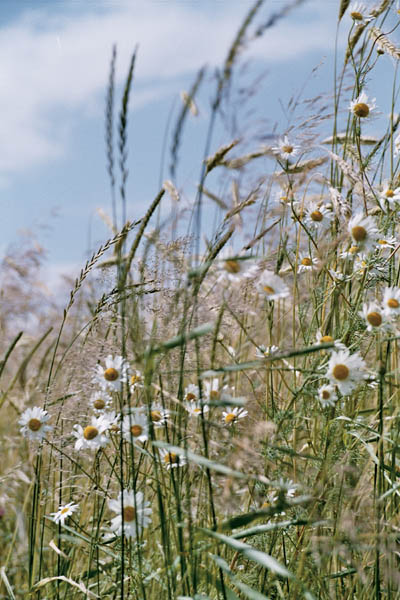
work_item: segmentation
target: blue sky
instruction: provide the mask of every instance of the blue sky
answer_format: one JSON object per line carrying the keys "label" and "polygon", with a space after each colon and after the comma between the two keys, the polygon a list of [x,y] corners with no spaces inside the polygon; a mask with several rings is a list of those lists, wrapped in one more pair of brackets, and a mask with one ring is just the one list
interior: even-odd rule
{"label": "blue sky", "polygon": [[[139,45],[129,113],[129,145],[128,218],[140,217],[159,189],[161,147],[167,120],[174,102],[176,116],[181,91],[190,87],[198,68],[208,64],[208,77],[199,98],[200,116],[191,119],[187,127],[178,184],[193,190],[197,181],[213,86],[212,73],[223,61],[230,43],[253,0],[180,0],[82,1],[1,1],[0,49],[1,118],[0,123],[0,194],[2,209],[0,253],[17,239],[19,230],[31,228],[48,251],[47,266],[50,271],[78,271],[88,254],[110,235],[96,211],[100,208],[111,213],[109,187],[105,168],[104,119],[105,97],[112,43],[118,46],[117,73],[118,92],[126,74],[131,53],[135,45]],[[254,106],[265,126],[265,132],[283,133],[286,125],[280,101],[285,102],[307,82],[304,97],[332,91],[334,42],[339,0],[309,0],[286,17],[243,53],[242,60],[252,59],[249,78],[264,70],[268,71]],[[393,66],[388,59],[370,87],[371,95],[380,97],[387,81],[391,87]],[[262,22],[287,3],[279,0],[267,0],[256,22]],[[230,139],[218,129],[213,142],[213,150]],[[344,36],[351,22],[345,17],[342,28]],[[320,64],[318,70],[310,77],[313,68]]]}

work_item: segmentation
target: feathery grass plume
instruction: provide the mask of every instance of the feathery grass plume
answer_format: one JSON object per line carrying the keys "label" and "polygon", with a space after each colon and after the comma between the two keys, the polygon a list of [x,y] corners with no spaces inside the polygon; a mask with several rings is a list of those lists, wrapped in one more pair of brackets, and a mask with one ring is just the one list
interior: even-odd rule
{"label": "feathery grass plume", "polygon": [[215,202],[219,207],[226,210],[228,209],[228,205],[220,198],[214,194],[209,190],[203,186],[202,188],[202,192],[209,198]]}
{"label": "feathery grass plume", "polygon": [[173,183],[169,180],[165,180],[163,183],[163,187],[168,193],[170,197],[174,202],[178,202],[180,198],[178,190],[176,188]]}
{"label": "feathery grass plume", "polygon": [[260,151],[255,151],[244,156],[226,160],[222,160],[219,164],[229,169],[239,169],[255,159],[261,157],[266,156],[270,156],[276,158],[276,155],[272,148],[273,147],[266,147],[259,150]]}
{"label": "feathery grass plume", "polygon": [[172,136],[170,172],[172,179],[175,179],[176,171],[178,164],[178,152],[181,141],[181,137],[183,132],[184,124],[189,111],[193,114],[194,99],[202,82],[206,69],[204,66],[199,71],[193,84],[188,94],[184,98],[182,107],[175,126],[174,132]]}
{"label": "feathery grass plume", "polygon": [[133,74],[136,58],[137,48],[135,48],[130,61],[127,78],[123,92],[122,105],[119,117],[119,121],[118,134],[119,132],[118,145],[120,157],[119,162],[121,177],[120,191],[122,203],[122,223],[126,223],[126,183],[128,176],[128,171],[126,165],[128,152],[127,147],[127,127],[128,119],[129,99],[131,87],[133,79]]}
{"label": "feathery grass plume", "polygon": [[284,6],[279,11],[272,14],[265,23],[258,27],[255,32],[254,37],[258,37],[262,36],[267,29],[275,25],[279,20],[283,18],[287,15],[294,9],[302,4],[307,0],[293,0]]}
{"label": "feathery grass plume", "polygon": [[[341,144],[350,144],[354,141],[349,135],[344,132],[342,133],[338,133],[334,136],[329,136],[325,138],[321,141],[321,144],[331,145],[336,143]],[[373,136],[365,135],[359,135],[359,142],[364,145],[374,145],[378,143],[379,139]]]}
{"label": "feathery grass plume", "polygon": [[284,171],[282,171],[275,173],[275,177],[283,177],[288,174],[293,174],[306,173],[322,165],[327,162],[328,158],[323,156],[316,158],[297,162],[296,164],[287,166]]}
{"label": "feathery grass plume", "polygon": [[344,15],[350,3],[350,0],[341,0],[339,11],[338,20],[340,21]]}
{"label": "feathery grass plume", "polygon": [[206,171],[206,175],[216,167],[222,164],[223,159],[228,152],[239,143],[240,139],[236,139],[231,142],[222,146],[211,156],[205,159]]}
{"label": "feathery grass plume", "polygon": [[373,27],[369,30],[369,34],[376,44],[378,48],[396,60],[400,60],[400,49],[396,47],[382,31],[377,27]]}
{"label": "feathery grass plume", "polygon": [[345,54],[345,63],[346,65],[349,59],[353,54],[354,49],[356,46],[368,24],[366,23],[362,23],[358,24],[355,30],[348,43]]}
{"label": "feathery grass plume", "polygon": [[105,134],[106,144],[107,172],[110,180],[112,204],[113,224],[113,228],[117,230],[117,218],[116,209],[115,186],[114,159],[114,100],[115,78],[115,68],[117,52],[116,45],[113,45],[112,50],[112,55],[110,65],[110,69],[106,101],[105,123],[106,127],[106,136]]}

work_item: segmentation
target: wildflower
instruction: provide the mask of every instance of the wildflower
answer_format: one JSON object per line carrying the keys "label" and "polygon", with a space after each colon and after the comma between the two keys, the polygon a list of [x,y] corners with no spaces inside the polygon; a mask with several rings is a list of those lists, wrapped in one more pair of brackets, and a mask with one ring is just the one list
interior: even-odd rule
{"label": "wildflower", "polygon": [[97,383],[104,389],[119,391],[121,384],[127,381],[128,371],[128,365],[125,359],[121,356],[112,357],[110,354],[105,360],[105,368],[100,365],[96,366],[96,372],[94,380]]}
{"label": "wildflower", "polygon": [[260,346],[256,348],[256,357],[259,358],[263,358],[268,357],[277,353],[279,353],[280,350],[278,346],[272,345],[273,346],[268,346],[260,345]]}
{"label": "wildflower", "polygon": [[210,380],[204,380],[204,395],[206,399],[210,400],[214,400],[218,399],[220,394],[219,389],[219,380],[218,378],[214,378]]}
{"label": "wildflower", "polygon": [[367,22],[371,20],[372,16],[368,13],[368,9],[363,2],[353,2],[349,9],[349,13],[351,18],[355,21],[360,22]]}
{"label": "wildflower", "polygon": [[154,427],[159,428],[166,424],[170,415],[170,411],[166,409],[159,403],[158,403],[151,406],[150,417]]}
{"label": "wildflower", "polygon": [[329,406],[334,406],[337,400],[337,395],[334,387],[331,383],[330,385],[323,385],[319,388],[318,393],[319,398],[322,408],[325,408]]}
{"label": "wildflower", "polygon": [[257,282],[257,287],[261,294],[265,295],[269,301],[282,299],[288,297],[290,292],[288,287],[281,278],[270,270],[264,270],[261,274]]}
{"label": "wildflower", "polygon": [[217,264],[219,274],[218,281],[227,281],[233,283],[239,283],[248,278],[253,277],[256,273],[258,267],[254,263],[254,261],[243,254],[236,254],[232,247],[226,247],[220,254],[220,259]]}
{"label": "wildflower", "polygon": [[358,314],[365,319],[367,326],[367,331],[372,331],[387,328],[388,324],[385,318],[385,315],[381,307],[375,302],[368,303],[363,303],[363,310]]}
{"label": "wildflower", "polygon": [[102,391],[95,392],[91,397],[90,401],[90,405],[94,410],[97,414],[101,414],[110,407],[112,400],[111,396],[104,390],[100,390]]}
{"label": "wildflower", "polygon": [[162,461],[165,466],[167,470],[184,466],[186,463],[186,457],[168,450],[164,449],[159,450],[161,457]]}
{"label": "wildflower", "polygon": [[299,257],[298,268],[298,273],[300,273],[314,270],[318,265],[318,259],[314,257],[314,258],[310,255],[309,254],[301,253]]}
{"label": "wildflower", "polygon": [[[318,329],[316,336],[316,340],[318,344],[330,343],[334,343],[334,348],[339,349],[346,349],[346,346],[339,340],[335,340],[332,336],[328,335],[322,335],[321,331],[319,330]],[[330,352],[333,350],[329,347],[326,351]]]}
{"label": "wildflower", "polygon": [[362,213],[358,213],[349,220],[348,225],[348,231],[351,236],[353,244],[362,252],[369,252],[374,248],[378,235],[378,231],[374,219],[368,216],[364,217]]}
{"label": "wildflower", "polygon": [[272,147],[272,151],[279,155],[283,159],[287,159],[291,158],[295,156],[299,153],[300,146],[296,145],[289,141],[288,135],[286,135],[278,140],[278,146]]}
{"label": "wildflower", "polygon": [[393,188],[389,182],[385,181],[382,187],[382,189],[379,195],[380,200],[388,203],[390,209],[392,209],[396,203],[400,201],[400,187]]}
{"label": "wildflower", "polygon": [[186,410],[193,416],[199,416],[203,413],[204,414],[208,412],[209,412],[209,406],[199,400],[191,400],[190,402],[186,404]]}
{"label": "wildflower", "polygon": [[130,390],[132,394],[137,388],[143,387],[143,380],[142,375],[140,371],[137,370],[131,375],[130,380]]}
{"label": "wildflower", "polygon": [[358,246],[354,245],[347,250],[340,253],[339,257],[343,259],[354,259],[357,255],[360,250]]}
{"label": "wildflower", "polygon": [[148,423],[146,415],[143,408],[135,408],[128,415],[124,416],[122,424],[122,430],[124,438],[131,443],[144,442],[148,439]]}
{"label": "wildflower", "polygon": [[185,389],[184,394],[184,400],[187,402],[194,401],[192,400],[197,400],[200,396],[200,392],[199,387],[193,384],[189,384]]}
{"label": "wildflower", "polygon": [[61,523],[59,524],[64,525],[65,520],[75,512],[79,505],[71,502],[63,506],[60,506],[57,512],[50,514],[56,524]]}
{"label": "wildflower", "polygon": [[225,424],[229,426],[237,423],[239,419],[245,418],[248,414],[248,411],[240,407],[236,407],[232,408],[230,407],[226,407],[226,411],[223,411],[222,415],[222,419]]}
{"label": "wildflower", "polygon": [[73,435],[77,438],[75,444],[75,449],[78,450],[84,449],[97,450],[107,445],[109,440],[106,433],[110,426],[108,419],[103,415],[96,417],[92,417],[90,424],[84,428],[79,424],[75,424],[74,427]]}
{"label": "wildflower", "polygon": [[358,353],[350,354],[349,349],[333,352],[329,361],[326,376],[331,382],[337,386],[342,395],[348,395],[356,388],[358,384],[364,377],[365,368],[366,366],[364,361]]}
{"label": "wildflower", "polygon": [[46,436],[47,432],[51,431],[53,427],[46,424],[50,417],[50,415],[44,410],[39,407],[33,407],[25,410],[18,422],[21,426],[20,432],[31,440],[40,441]]}
{"label": "wildflower", "polygon": [[398,241],[395,237],[391,236],[390,236],[383,239],[378,239],[377,242],[377,248],[382,251],[389,251],[389,252],[395,249],[399,242]]}
{"label": "wildflower", "polygon": [[151,521],[150,517],[152,510],[148,501],[144,501],[143,492],[135,492],[126,489],[119,493],[117,500],[109,500],[108,505],[111,510],[117,514],[111,521],[111,530],[120,536],[123,534],[128,538],[136,538],[136,536],[141,534],[142,530],[147,527]]}
{"label": "wildflower", "polygon": [[308,228],[318,231],[318,232],[323,230],[330,226],[333,216],[332,211],[322,204],[318,204],[317,202],[310,202],[305,211],[304,218],[304,222]]}
{"label": "wildflower", "polygon": [[392,318],[398,316],[400,313],[400,287],[388,287],[384,289],[383,298],[383,311],[386,317]]}
{"label": "wildflower", "polygon": [[350,102],[349,109],[356,117],[361,118],[365,118],[369,117],[376,108],[375,98],[368,102],[368,96],[363,91],[358,97]]}

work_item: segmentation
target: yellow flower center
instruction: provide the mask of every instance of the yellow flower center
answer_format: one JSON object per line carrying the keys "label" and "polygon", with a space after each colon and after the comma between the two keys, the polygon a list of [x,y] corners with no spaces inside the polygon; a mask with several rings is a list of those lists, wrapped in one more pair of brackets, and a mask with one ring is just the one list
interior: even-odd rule
{"label": "yellow flower center", "polygon": [[269,508],[270,507],[270,503],[267,501],[266,501],[261,505],[261,509],[264,509],[265,510]]}
{"label": "yellow flower center", "polygon": [[201,413],[201,408],[195,408],[194,407],[193,412],[197,414],[200,413]]}
{"label": "yellow flower center", "polygon": [[333,338],[331,336],[327,335],[323,336],[322,335],[320,342],[323,343],[329,343],[333,342]]}
{"label": "yellow flower center", "polygon": [[186,400],[189,401],[191,401],[195,399],[196,398],[195,394],[189,392],[186,396]]}
{"label": "yellow flower center", "polygon": [[352,246],[351,248],[350,246],[349,252],[350,254],[354,254],[357,253],[358,249],[358,247],[356,246]]}
{"label": "yellow flower center", "polygon": [[311,215],[310,214],[312,220],[316,222],[321,222],[323,219],[323,214],[318,210],[316,210],[312,212]]}
{"label": "yellow flower center", "polygon": [[31,431],[35,432],[39,430],[40,429],[42,424],[40,420],[35,418],[31,418],[28,423],[28,427]]}
{"label": "yellow flower center", "polygon": [[172,452],[168,452],[164,457],[164,462],[168,464],[177,464],[179,459],[177,454]]}
{"label": "yellow flower center", "polygon": [[216,390],[212,390],[210,393],[210,398],[214,400],[219,398],[219,392]]}
{"label": "yellow flower center", "polygon": [[60,512],[61,515],[65,514],[69,511],[69,507],[64,507]]}
{"label": "yellow flower center", "polygon": [[282,151],[285,153],[291,154],[293,152],[294,148],[293,146],[289,144],[290,145],[283,145],[282,147]]}
{"label": "yellow flower center", "polygon": [[312,262],[311,258],[307,257],[306,257],[301,260],[301,265],[309,267],[310,266],[312,266]]}
{"label": "yellow flower center", "polygon": [[329,399],[331,395],[329,391],[325,389],[326,390],[323,390],[321,395],[324,400],[328,400]]}
{"label": "yellow flower center", "polygon": [[273,289],[271,286],[264,286],[263,289],[266,293],[270,295],[275,293],[274,287]]}
{"label": "yellow flower center", "polygon": [[385,193],[385,196],[388,198],[392,198],[394,195],[394,191],[391,189],[387,189]]}
{"label": "yellow flower center", "polygon": [[138,437],[142,434],[143,430],[142,426],[136,424],[131,426],[130,430],[133,437]]}
{"label": "yellow flower center", "polygon": [[355,20],[363,20],[363,16],[362,13],[355,11],[354,11],[350,13],[351,18]]}
{"label": "yellow flower center", "polygon": [[131,522],[135,520],[136,516],[136,512],[135,507],[131,506],[126,506],[125,508],[124,506],[123,513],[124,521],[129,522]]}
{"label": "yellow flower center", "polygon": [[353,110],[354,114],[358,117],[363,118],[367,117],[369,114],[370,110],[367,104],[360,102],[362,103],[357,103],[353,108]]}
{"label": "yellow flower center", "polygon": [[118,371],[114,368],[107,368],[104,372],[104,378],[108,381],[113,381],[117,380],[119,375]]}
{"label": "yellow flower center", "polygon": [[379,242],[378,243],[381,245],[387,245],[387,241],[382,239],[377,241]]}
{"label": "yellow flower center", "polygon": [[348,377],[350,373],[349,369],[346,365],[342,364],[337,364],[333,369],[333,375],[337,380],[342,381],[346,380]]}
{"label": "yellow flower center", "polygon": [[400,304],[395,298],[390,298],[387,302],[387,306],[394,309],[399,308]]}
{"label": "yellow flower center", "polygon": [[156,410],[152,410],[154,411],[151,411],[151,417],[152,421],[157,422],[159,422],[162,418],[160,411]]}
{"label": "yellow flower center", "polygon": [[92,426],[87,426],[84,430],[83,435],[86,440],[92,440],[97,437],[97,436],[99,433],[98,429],[96,427]]}
{"label": "yellow flower center", "polygon": [[380,313],[376,311],[374,311],[370,313],[366,316],[368,323],[375,327],[381,326],[382,322],[382,317]]}
{"label": "yellow flower center", "polygon": [[239,273],[241,269],[239,262],[234,260],[228,260],[226,261],[225,262],[225,269],[228,273],[235,274]]}
{"label": "yellow flower center", "polygon": [[95,409],[100,410],[104,409],[106,405],[105,401],[101,398],[97,398],[94,402],[93,405]]}
{"label": "yellow flower center", "polygon": [[365,240],[367,236],[367,232],[365,228],[361,226],[356,226],[352,228],[351,232],[352,236],[357,242],[361,242]]}
{"label": "yellow flower center", "polygon": [[225,421],[228,425],[229,424],[233,423],[236,419],[236,415],[232,413],[228,413],[225,417]]}
{"label": "yellow flower center", "polygon": [[141,381],[141,376],[137,374],[133,374],[130,381],[132,386],[133,385],[134,385]]}

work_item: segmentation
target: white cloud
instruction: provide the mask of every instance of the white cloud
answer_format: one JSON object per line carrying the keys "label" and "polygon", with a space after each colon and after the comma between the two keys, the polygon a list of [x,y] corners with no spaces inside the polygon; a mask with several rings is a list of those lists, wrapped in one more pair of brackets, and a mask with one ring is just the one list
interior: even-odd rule
{"label": "white cloud", "polygon": [[[2,91],[0,98],[0,137],[2,141],[0,153],[0,178],[7,182],[11,174],[62,156],[66,149],[73,125],[81,117],[103,109],[112,43],[118,43],[117,81],[122,84],[127,71],[130,55],[135,45],[139,45],[138,59],[135,70],[134,108],[170,91],[175,79],[196,70],[205,63],[214,66],[221,63],[243,17],[251,2],[231,2],[227,11],[225,3],[204,4],[202,9],[197,3],[136,0],[134,2],[102,4],[104,10],[95,12],[98,6],[93,5],[93,12],[76,12],[73,16],[43,9],[23,13],[18,20],[0,30],[0,83]],[[313,50],[325,49],[330,42],[332,27],[327,10],[318,16],[318,28],[315,22],[309,21],[300,25],[285,19],[252,47],[252,55],[268,62],[298,58],[300,54]],[[280,9],[281,3],[272,3],[271,10]]]}

